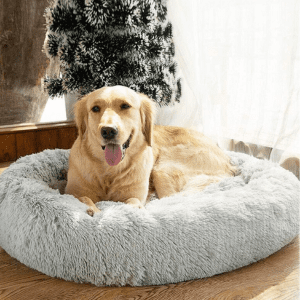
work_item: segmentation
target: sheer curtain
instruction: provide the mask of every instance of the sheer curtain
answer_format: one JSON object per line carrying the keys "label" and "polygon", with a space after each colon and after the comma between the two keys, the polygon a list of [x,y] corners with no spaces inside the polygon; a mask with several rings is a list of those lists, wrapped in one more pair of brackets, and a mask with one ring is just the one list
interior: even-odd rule
{"label": "sheer curtain", "polygon": [[173,107],[160,109],[156,123],[185,126],[195,128],[214,139],[221,147],[228,149],[231,140],[268,147],[270,154],[269,158],[276,163],[291,155],[300,158],[300,18],[300,0],[168,0],[169,19],[172,23],[179,72],[183,80],[183,95],[181,103]]}

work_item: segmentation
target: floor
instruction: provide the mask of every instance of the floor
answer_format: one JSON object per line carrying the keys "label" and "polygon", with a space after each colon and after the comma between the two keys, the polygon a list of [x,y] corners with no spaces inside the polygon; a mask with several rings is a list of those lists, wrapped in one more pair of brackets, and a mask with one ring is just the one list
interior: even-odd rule
{"label": "floor", "polygon": [[[236,299],[240,299],[273,300],[278,299],[291,300],[300,299],[299,288],[299,238],[296,238],[288,245],[276,253],[265,259],[243,268],[209,278],[161,286],[131,287],[96,287],[90,284],[79,284],[50,277],[27,267],[11,257],[0,247],[0,300],[9,299],[13,300],[56,299],[103,299],[107,300],[144,299],[187,300],[198,299],[202,300],[215,299]],[[5,164],[0,164],[0,174],[9,166],[9,162]]]}

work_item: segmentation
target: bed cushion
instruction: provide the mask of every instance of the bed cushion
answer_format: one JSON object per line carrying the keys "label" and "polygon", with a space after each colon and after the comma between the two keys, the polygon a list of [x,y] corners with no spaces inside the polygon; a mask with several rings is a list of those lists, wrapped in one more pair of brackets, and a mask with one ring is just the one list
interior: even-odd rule
{"label": "bed cushion", "polygon": [[55,149],[23,157],[9,167],[0,177],[0,246],[9,254],[29,267],[51,276],[77,282],[88,282],[98,286],[107,285],[119,286],[128,285],[134,286],[167,284],[207,277],[226,272],[245,266],[267,257],[289,243],[298,235],[299,221],[299,201],[300,183],[293,174],[276,164],[239,153],[227,152],[240,171],[240,175],[209,186],[202,192],[186,195],[180,193],[159,200],[155,198],[143,209],[137,209],[125,204],[106,201],[96,203],[101,211],[91,218],[86,212],[87,207],[72,196],[60,194],[66,184],[66,172],[68,168],[69,150]]}

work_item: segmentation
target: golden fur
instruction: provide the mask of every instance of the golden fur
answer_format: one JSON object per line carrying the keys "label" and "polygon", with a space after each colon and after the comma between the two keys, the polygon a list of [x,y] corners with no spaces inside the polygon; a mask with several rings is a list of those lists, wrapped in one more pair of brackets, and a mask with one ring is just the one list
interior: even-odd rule
{"label": "golden fur", "polygon": [[[91,93],[78,101],[75,107],[75,118],[78,129],[79,135],[71,150],[69,164],[68,179],[66,193],[71,194],[90,207],[87,212],[91,215],[99,211],[94,203],[102,200],[121,201],[140,208],[144,206],[151,192],[155,191],[159,199],[181,191],[189,192],[202,189],[209,184],[218,181],[224,177],[234,175],[235,169],[230,163],[229,157],[209,139],[199,132],[178,127],[154,125],[155,107],[154,102],[146,96],[135,92],[128,88],[120,86],[102,88]],[[112,142],[117,145],[124,145],[130,140],[129,148],[126,149],[124,159],[116,165],[111,166],[106,162],[103,148]],[[110,142],[101,135],[101,129],[112,126],[118,129],[118,133]]]}

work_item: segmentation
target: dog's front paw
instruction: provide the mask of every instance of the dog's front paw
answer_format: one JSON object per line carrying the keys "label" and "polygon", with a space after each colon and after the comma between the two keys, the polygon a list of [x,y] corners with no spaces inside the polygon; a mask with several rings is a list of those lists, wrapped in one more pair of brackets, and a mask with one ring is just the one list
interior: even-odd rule
{"label": "dog's front paw", "polygon": [[125,203],[137,208],[144,208],[144,207],[139,199],[135,198],[129,198],[129,199],[125,201]]}
{"label": "dog's front paw", "polygon": [[86,211],[88,215],[91,215],[89,216],[93,217],[95,213],[102,211],[96,207],[95,208],[89,207]]}
{"label": "dog's front paw", "polygon": [[94,211],[92,208],[88,208],[86,212],[87,212],[87,214],[91,216],[92,217],[93,217],[95,212]]}
{"label": "dog's front paw", "polygon": [[91,216],[92,217],[93,217],[95,213],[100,212],[102,212],[96,207],[93,208],[89,207],[86,212],[87,212],[87,214]]}
{"label": "dog's front paw", "polygon": [[89,197],[84,196],[79,198],[80,201],[85,204],[89,207],[86,212],[91,216],[94,216],[95,213],[100,212],[100,211]]}

